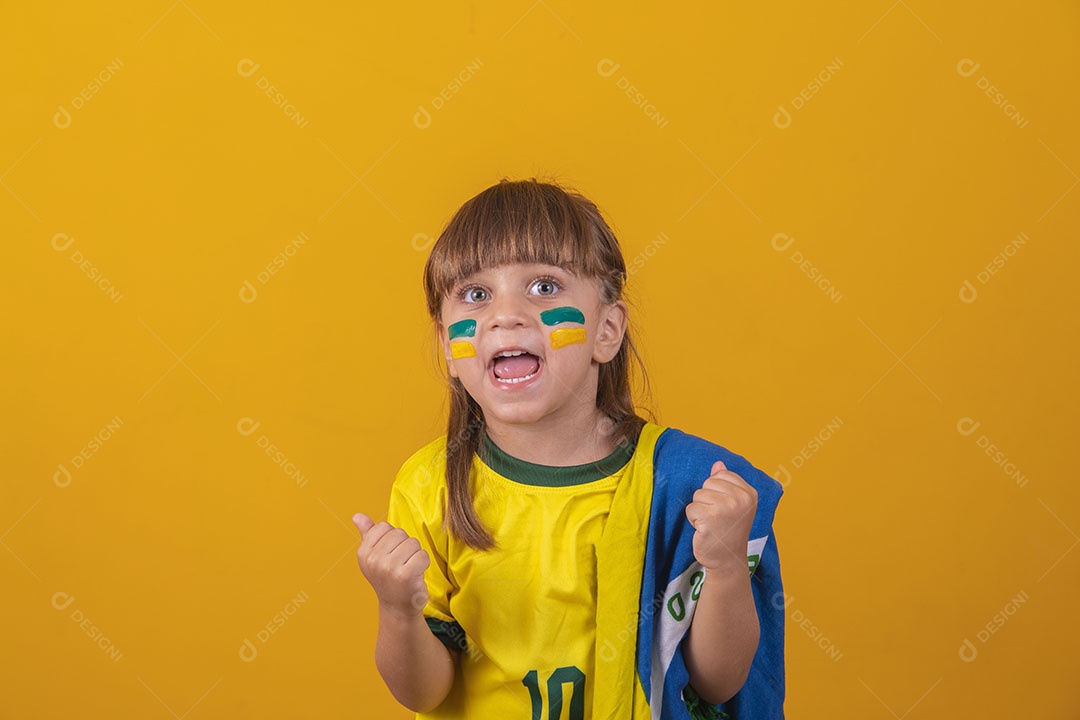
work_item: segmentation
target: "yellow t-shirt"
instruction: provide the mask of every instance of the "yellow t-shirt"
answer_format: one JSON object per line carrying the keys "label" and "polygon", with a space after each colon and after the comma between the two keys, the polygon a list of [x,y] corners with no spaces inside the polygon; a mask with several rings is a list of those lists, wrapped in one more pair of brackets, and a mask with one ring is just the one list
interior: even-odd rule
{"label": "yellow t-shirt", "polygon": [[[431,558],[425,577],[430,597],[424,613],[433,632],[457,655],[453,688],[443,703],[432,712],[417,714],[417,718],[564,718],[584,720],[593,706],[596,641],[596,546],[603,532],[615,490],[650,465],[656,434],[647,433],[648,441],[620,447],[597,463],[564,467],[537,465],[509,456],[483,435],[478,453],[474,453],[470,480],[479,516],[499,545],[493,551],[477,551],[447,533],[442,524],[447,492],[445,477],[445,435],[415,452],[400,468],[392,488],[387,521],[418,539]],[[648,464],[636,457],[647,452]]]}

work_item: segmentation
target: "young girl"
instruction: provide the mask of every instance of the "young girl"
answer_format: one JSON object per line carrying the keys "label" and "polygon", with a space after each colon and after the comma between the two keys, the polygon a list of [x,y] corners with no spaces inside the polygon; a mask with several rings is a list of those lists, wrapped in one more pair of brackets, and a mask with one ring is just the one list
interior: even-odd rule
{"label": "young girl", "polygon": [[[352,518],[363,536],[358,555],[361,570],[376,592],[379,608],[376,666],[393,695],[420,718],[510,719],[783,718],[785,601],[771,522],[782,491],[779,483],[726,448],[638,416],[630,391],[630,365],[636,359],[623,292],[627,272],[618,242],[593,202],[551,183],[503,180],[464,203],[433,246],[423,274],[427,304],[447,363],[450,400],[448,430],[404,461],[392,486],[387,521],[375,523],[362,512]],[[688,370],[704,379],[711,375],[696,365]]]}

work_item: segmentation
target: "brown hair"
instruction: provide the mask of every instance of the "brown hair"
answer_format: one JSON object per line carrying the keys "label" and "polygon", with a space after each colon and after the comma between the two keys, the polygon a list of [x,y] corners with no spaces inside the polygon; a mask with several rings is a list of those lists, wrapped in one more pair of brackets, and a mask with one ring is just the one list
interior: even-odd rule
{"label": "brown hair", "polygon": [[[435,243],[426,262],[423,279],[428,313],[437,322],[441,317],[442,301],[463,278],[483,269],[511,263],[539,263],[555,265],[583,277],[600,279],[602,303],[610,303],[622,298],[627,274],[619,243],[595,204],[580,194],[559,185],[534,179],[511,181],[505,178],[470,199],[454,214]],[[458,379],[448,375],[450,401],[446,451],[446,474],[448,501],[444,523],[448,531],[476,549],[492,549],[496,543],[476,512],[469,485],[473,454],[478,450],[485,427],[483,412]],[[621,346],[613,360],[599,366],[597,405],[611,422],[606,429],[621,446],[635,442],[646,420],[636,412],[631,390],[631,360],[636,361],[648,396],[648,379],[640,356],[633,345],[629,324]]]}

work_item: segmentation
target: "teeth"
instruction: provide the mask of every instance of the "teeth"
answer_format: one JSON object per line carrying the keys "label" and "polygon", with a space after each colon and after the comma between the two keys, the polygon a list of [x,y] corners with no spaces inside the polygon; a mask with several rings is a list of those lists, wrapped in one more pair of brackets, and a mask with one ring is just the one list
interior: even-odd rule
{"label": "teeth", "polygon": [[[521,378],[500,378],[492,373],[497,382],[505,384],[515,384],[529,380],[537,375],[540,369],[536,370],[538,371]],[[527,354],[527,351],[519,350],[508,350],[498,353],[493,359],[501,357],[512,357]]]}
{"label": "teeth", "polygon": [[510,384],[514,384],[529,380],[538,373],[532,373],[532,374],[519,378],[506,379],[495,377],[496,380],[501,383]]}

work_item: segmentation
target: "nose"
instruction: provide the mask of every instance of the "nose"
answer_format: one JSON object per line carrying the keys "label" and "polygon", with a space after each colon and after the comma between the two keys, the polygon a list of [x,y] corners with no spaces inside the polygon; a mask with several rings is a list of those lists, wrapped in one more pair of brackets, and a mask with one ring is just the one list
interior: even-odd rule
{"label": "nose", "polygon": [[490,305],[486,324],[488,329],[511,329],[523,326],[527,323],[529,315],[527,300],[517,295],[505,293],[501,293],[493,299]]}

